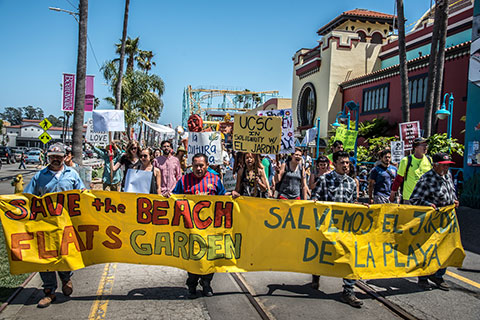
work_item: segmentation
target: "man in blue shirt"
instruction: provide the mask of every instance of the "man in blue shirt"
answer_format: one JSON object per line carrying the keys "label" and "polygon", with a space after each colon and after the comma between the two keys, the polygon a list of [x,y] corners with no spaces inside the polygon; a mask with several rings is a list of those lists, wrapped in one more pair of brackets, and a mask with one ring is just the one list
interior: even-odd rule
{"label": "man in blue shirt", "polygon": [[[72,168],[64,165],[65,153],[65,146],[59,142],[50,146],[47,154],[49,165],[43,169],[36,173],[24,191],[24,193],[28,193],[37,196],[43,196],[44,194],[85,188],[84,184],[76,171]],[[39,302],[37,306],[40,308],[48,307],[52,302],[56,300],[55,291],[57,287],[57,280],[55,272],[40,272],[40,276],[43,282],[43,286],[45,295]],[[62,291],[65,296],[70,296],[73,291],[72,281],[70,279],[73,273],[70,271],[59,271],[58,273],[62,283]]]}
{"label": "man in blue shirt", "polygon": [[397,168],[390,164],[391,158],[391,152],[389,149],[381,150],[380,157],[380,164],[373,168],[370,173],[368,191],[370,204],[377,204],[390,203],[389,198],[391,191],[392,184],[397,174]]}

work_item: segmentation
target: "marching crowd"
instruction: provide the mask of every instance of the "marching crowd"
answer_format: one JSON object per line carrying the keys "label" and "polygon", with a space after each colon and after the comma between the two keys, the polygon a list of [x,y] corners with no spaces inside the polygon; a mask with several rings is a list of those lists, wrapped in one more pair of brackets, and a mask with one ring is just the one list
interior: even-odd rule
{"label": "marching crowd", "polygon": [[[412,154],[403,158],[398,165],[391,164],[391,152],[387,149],[380,152],[378,161],[372,171],[361,170],[357,177],[355,161],[348,152],[344,151],[342,141],[335,141],[332,147],[332,154],[319,156],[315,161],[303,150],[298,148],[292,155],[286,156],[228,152],[223,144],[222,159],[223,165],[209,165],[207,155],[197,154],[193,156],[191,165],[187,166],[186,151],[182,145],[174,152],[171,141],[162,141],[159,149],[141,147],[137,141],[130,141],[123,152],[120,143],[113,143],[104,149],[91,146],[104,162],[103,189],[111,191],[124,191],[130,179],[135,179],[135,172],[142,171],[150,172],[149,192],[167,197],[174,194],[230,195],[234,198],[241,196],[284,199],[298,199],[352,203],[361,203],[361,195],[365,195],[363,205],[397,202],[414,205],[422,205],[437,208],[458,203],[449,167],[453,162],[448,154],[438,153],[431,157],[427,155],[427,141],[423,138],[418,138],[414,141]],[[41,196],[47,193],[86,188],[75,169],[70,149],[61,144],[53,144],[47,151],[48,165],[34,176],[23,192]],[[203,296],[213,296],[211,284],[214,274],[202,275],[188,273],[187,283],[190,298],[196,297],[198,282],[202,287]],[[55,272],[41,272],[45,296],[38,302],[38,307],[48,307],[55,299],[57,281]],[[449,291],[448,284],[442,279],[446,269],[440,269],[433,275],[419,278],[418,285],[424,290],[432,290],[432,282],[440,289]],[[355,280],[344,279],[342,300],[352,306],[359,307],[364,303],[354,295]],[[71,278],[72,272],[58,272],[62,285],[62,293],[68,297],[73,291]],[[230,169],[237,180],[234,190],[227,192],[222,182],[223,177]],[[312,288],[319,288],[320,275],[312,275]]]}

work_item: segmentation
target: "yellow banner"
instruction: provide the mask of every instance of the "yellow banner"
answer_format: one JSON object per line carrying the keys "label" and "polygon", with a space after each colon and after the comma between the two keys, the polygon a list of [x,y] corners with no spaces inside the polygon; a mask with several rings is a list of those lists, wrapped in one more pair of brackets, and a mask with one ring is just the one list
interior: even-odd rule
{"label": "yellow banner", "polygon": [[16,274],[36,271],[59,270],[73,270],[94,264],[112,262],[173,266],[195,273],[258,271],[290,271],[357,279],[407,277],[432,274],[441,267],[461,266],[465,255],[461,244],[459,227],[453,205],[436,211],[431,208],[390,204],[369,206],[297,200],[281,200],[241,197],[234,200],[226,196],[195,196],[175,195],[168,199],[161,196],[100,191],[72,191],[36,197],[29,194],[0,196],[0,214],[9,254],[11,273]]}
{"label": "yellow banner", "polygon": [[233,144],[233,149],[242,152],[250,152],[256,154],[279,154],[280,152],[281,137],[282,131],[282,118],[275,116],[236,115],[234,119]]}

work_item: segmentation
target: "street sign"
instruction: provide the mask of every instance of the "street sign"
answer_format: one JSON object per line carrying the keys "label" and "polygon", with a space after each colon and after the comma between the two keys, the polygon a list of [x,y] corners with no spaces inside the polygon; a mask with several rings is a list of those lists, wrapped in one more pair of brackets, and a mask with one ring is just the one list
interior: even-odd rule
{"label": "street sign", "polygon": [[40,127],[44,129],[46,132],[52,125],[52,123],[46,118],[44,119],[39,123]]}
{"label": "street sign", "polygon": [[42,133],[38,138],[39,140],[43,142],[43,144],[46,144],[53,138],[46,132]]}

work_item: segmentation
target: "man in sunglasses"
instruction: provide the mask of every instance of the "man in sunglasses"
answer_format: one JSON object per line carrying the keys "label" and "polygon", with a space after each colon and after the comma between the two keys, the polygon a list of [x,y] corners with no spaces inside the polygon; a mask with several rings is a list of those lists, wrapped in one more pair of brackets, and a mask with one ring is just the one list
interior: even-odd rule
{"label": "man in sunglasses", "polygon": [[[71,167],[65,165],[64,162],[66,153],[64,144],[56,143],[49,147],[47,154],[49,165],[36,173],[23,192],[38,196],[42,196],[47,193],[59,192],[85,188],[83,183],[77,172]],[[41,308],[47,307],[56,300],[55,291],[57,287],[57,279],[55,271],[49,272],[40,272],[40,276],[43,282],[44,293],[45,295],[39,302],[37,306]],[[65,296],[70,296],[73,291],[73,287],[71,279],[72,271],[59,271],[58,274],[62,282],[62,291]],[[37,219],[41,219],[43,216],[39,215]]]}

